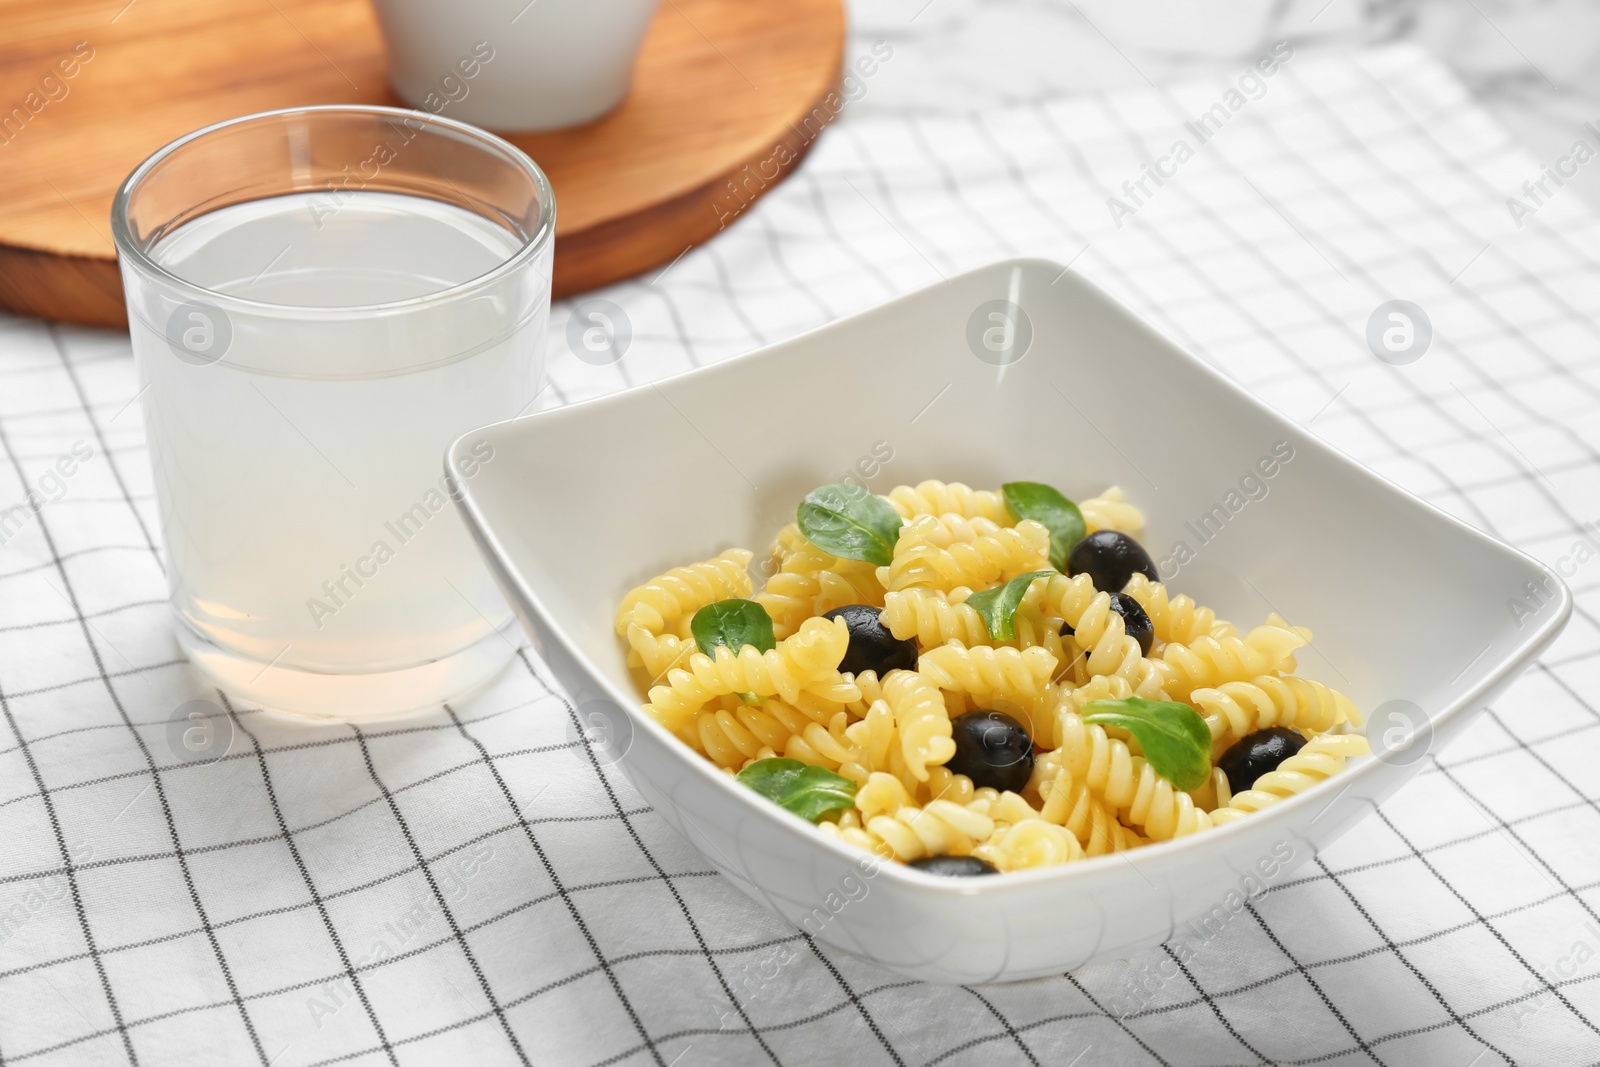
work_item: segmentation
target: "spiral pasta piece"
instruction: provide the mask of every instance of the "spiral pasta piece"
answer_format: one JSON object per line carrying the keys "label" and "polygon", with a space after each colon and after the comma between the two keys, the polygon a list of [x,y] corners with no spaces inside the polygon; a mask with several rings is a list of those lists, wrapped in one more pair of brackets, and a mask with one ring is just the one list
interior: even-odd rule
{"label": "spiral pasta piece", "polygon": [[959,587],[985,588],[1022,573],[1048,568],[1049,534],[1044,525],[1026,520],[1013,527],[1001,527],[986,519],[949,515],[917,517],[901,530],[890,565],[877,569],[877,578],[886,591],[896,591],[915,586],[924,586],[948,592]]}
{"label": "spiral pasta piece", "polygon": [[[760,697],[779,695],[792,704],[807,687],[841,682],[837,668],[848,646],[849,632],[844,620],[807,619],[796,635],[779,642],[777,647],[763,653],[747,645],[736,654],[726,647],[718,647],[715,659],[698,652],[690,656],[686,667],[669,670],[666,684],[651,688],[646,709],[670,730],[675,730],[714,696],[748,692]],[[846,695],[836,688],[827,691],[836,696]],[[842,689],[852,692],[855,687],[845,684]]]}
{"label": "spiral pasta piece", "polygon": [[1060,678],[1066,675],[1069,667],[1082,666],[1082,657],[1072,636],[1063,637],[1061,631],[1063,621],[1038,611],[1024,611],[1019,609],[1013,619],[1016,646],[1021,649],[1039,648],[1050,654],[1056,665],[1053,677]]}
{"label": "spiral pasta piece", "polygon": [[1211,813],[1211,820],[1218,826],[1271,806],[1321,783],[1344,769],[1346,759],[1371,753],[1366,737],[1359,734],[1328,734],[1312,739],[1293,756],[1286,759],[1274,770],[1256,780],[1251,789],[1233,795],[1228,806]]}
{"label": "spiral pasta piece", "polygon": [[945,483],[935,480],[927,480],[914,487],[902,485],[891,490],[887,497],[888,501],[902,517],[908,520],[921,516],[955,515],[970,518],[983,518],[1002,526],[1011,525],[1012,519],[1001,494],[993,491],[975,490],[959,482]]}
{"label": "spiral pasta piece", "polygon": [[[884,624],[898,640],[915,638],[924,648],[933,648],[956,640],[969,647],[1002,645],[993,639],[978,612],[965,603],[963,590],[946,593],[922,587],[914,587],[887,594],[881,618]],[[1031,601],[1026,596],[1013,619],[1015,637],[1010,643],[1021,649],[1039,647],[1049,652],[1060,666],[1078,657],[1078,650],[1070,639],[1061,637],[1062,620],[1039,610],[1035,594]]]}
{"label": "spiral pasta piece", "polygon": [[883,698],[893,713],[894,722],[907,770],[918,781],[927,781],[929,765],[943,765],[955,752],[950,720],[944,700],[936,685],[917,671],[896,671],[889,672],[882,684]]}
{"label": "spiral pasta piece", "polygon": [[1231,783],[1222,769],[1214,767],[1211,777],[1214,801],[1213,810],[1227,807],[1231,805],[1232,795]]}
{"label": "spiral pasta piece", "polygon": [[851,678],[851,683],[856,688],[858,695],[848,706],[852,715],[859,719],[866,716],[872,704],[883,699],[882,684],[875,672],[865,671]]}
{"label": "spiral pasta piece", "polygon": [[1024,598],[1021,606],[1034,606],[1059,618],[1074,627],[1098,594],[1089,575],[1083,574],[1070,577],[1058,574],[1032,584]]}
{"label": "spiral pasta piece", "polygon": [[920,586],[886,593],[881,620],[897,640],[916,638],[924,648],[936,647],[958,639],[968,646],[993,644],[982,618],[976,610],[964,603],[953,602],[947,593]]}
{"label": "spiral pasta piece", "polygon": [[884,589],[878,581],[871,565],[861,564],[865,569],[844,568],[821,572],[817,577],[818,589],[811,606],[813,613],[819,615],[840,607],[855,604],[862,604],[881,607],[884,603]]}
{"label": "spiral pasta piece", "polygon": [[783,528],[774,544],[773,555],[779,568],[768,580],[763,590],[751,597],[767,610],[774,622],[774,634],[780,639],[792,635],[805,619],[850,604],[861,603],[880,607],[883,602],[883,589],[879,584],[872,564],[836,557],[818,548],[805,539],[795,524]]}
{"label": "spiral pasta piece", "polygon": [[[819,576],[832,573],[848,578],[853,584],[860,583],[863,588],[869,588],[874,579],[875,565],[866,562],[835,556],[814,545],[800,534],[797,527],[791,524],[792,537],[780,539],[788,547],[781,553],[780,570],[791,573]],[[881,599],[881,589],[876,593]]]}
{"label": "spiral pasta piece", "polygon": [[1296,633],[1308,644],[1313,640],[1313,632],[1309,627],[1292,625],[1281,615],[1274,611],[1268,615],[1265,621],[1267,625],[1289,629]]}
{"label": "spiral pasta piece", "polygon": [[[1038,812],[1024,798],[1013,792],[1002,792],[990,787],[973,790],[971,795],[963,799],[948,797],[941,799],[951,799],[994,820],[997,830],[1025,819],[1038,817]],[[952,785],[971,782],[964,776],[951,775]]]}
{"label": "spiral pasta piece", "polygon": [[801,624],[813,614],[811,609],[821,589],[821,581],[817,575],[786,572],[780,571],[769,578],[763,590],[750,597],[766,610],[773,621],[775,637],[780,640],[797,632]]}
{"label": "spiral pasta piece", "polygon": [[754,707],[742,707],[736,710],[707,708],[695,714],[694,729],[704,754],[719,766],[737,770],[748,761],[757,758],[760,752],[781,750],[794,732],[769,711]]}
{"label": "spiral pasta piece", "polygon": [[900,808],[915,805],[911,795],[902,782],[883,774],[874,774],[858,789],[856,797],[856,809],[864,820],[883,814],[891,814]]}
{"label": "spiral pasta piece", "polygon": [[653,681],[658,680],[672,667],[677,666],[695,650],[696,646],[692,640],[685,640],[672,633],[658,634],[637,623],[629,623],[627,630],[627,638],[630,650],[628,658],[629,665],[640,668],[650,675]]}
{"label": "spiral pasta piece", "polygon": [[1130,825],[1140,829],[1152,840],[1165,840],[1206,829],[1213,825],[1209,814],[1196,807],[1191,797],[1160,776],[1142,757],[1132,755],[1126,743],[1109,737],[1100,725],[1087,725],[1075,712],[1064,709],[1059,712],[1056,732],[1060,740],[1060,761],[1076,781],[1082,781],[1096,795],[1117,809],[1120,816]]}
{"label": "spiral pasta piece", "polygon": [[[842,721],[846,726],[856,718],[849,711],[849,702],[860,690],[851,682],[846,682],[841,693],[829,693],[831,683],[813,683],[808,689],[801,691],[793,702],[786,702],[777,697],[770,697],[764,702],[766,706],[775,710],[786,709],[810,722],[822,724],[834,730],[834,724],[841,714],[845,716]],[[840,680],[845,682],[846,676],[841,675]],[[839,726],[841,732],[845,726]]]}
{"label": "spiral pasta piece", "polygon": [[1088,534],[1103,530],[1114,530],[1134,535],[1143,531],[1144,517],[1140,509],[1125,501],[1122,490],[1117,486],[1111,486],[1097,496],[1078,502],[1078,507],[1084,519]]}
{"label": "spiral pasta piece", "polygon": [[1265,675],[1245,681],[1227,682],[1218,687],[1194,689],[1187,701],[1201,713],[1210,729],[1216,751],[1256,731],[1275,726],[1291,728],[1311,733],[1323,733],[1360,715],[1348,697],[1323,683],[1302,677]]}
{"label": "spiral pasta piece", "polygon": [[998,827],[987,841],[973,849],[971,854],[988,862],[1002,872],[1061,865],[1083,858],[1084,850],[1078,841],[1069,831],[1042,818],[1029,818],[1006,827]]}
{"label": "spiral pasta piece", "polygon": [[1142,573],[1135,573],[1122,591],[1140,603],[1151,620],[1154,638],[1161,643],[1174,642],[1187,644],[1203,636],[1222,637],[1236,632],[1231,623],[1217,619],[1214,611],[1198,605],[1186,595],[1171,596],[1164,584],[1152,581]]}
{"label": "spiral pasta piece", "polygon": [[781,697],[771,696],[762,701],[762,707],[780,718],[789,729],[789,733],[802,733],[803,729],[814,724],[824,726],[841,735],[853,720],[847,705],[816,693],[816,689],[803,689],[793,701],[784,701]]}
{"label": "spiral pasta piece", "polygon": [[782,752],[785,757],[836,771],[847,762],[852,762],[856,755],[855,745],[844,733],[844,719],[840,717],[827,727],[816,723],[808,723],[786,739]]}
{"label": "spiral pasta piece", "polygon": [[1262,675],[1293,671],[1294,652],[1306,644],[1305,636],[1293,629],[1270,624],[1256,627],[1243,636],[1232,634],[1221,637],[1203,636],[1190,643],[1171,643],[1166,646],[1158,663],[1164,676],[1163,688],[1176,700],[1184,700],[1197,688],[1215,688],[1228,682],[1244,680]]}
{"label": "spiral pasta piece", "polygon": [[1110,595],[1102,592],[1092,599],[1075,624],[1074,642],[1086,654],[1085,667],[1090,676],[1116,675],[1128,680],[1136,695],[1149,697],[1162,687],[1165,677],[1154,665],[1146,662],[1138,640],[1127,635],[1123,617],[1112,609]]}
{"label": "spiral pasta piece", "polygon": [[1089,857],[1135,848],[1140,843],[1137,835],[1119,822],[1114,808],[1093,793],[1085,782],[1075,780],[1056,753],[1047,753],[1035,763],[1034,780],[1042,801],[1041,818],[1068,829]]}
{"label": "spiral pasta piece", "polygon": [[[1085,705],[1098,701],[1127,699],[1135,695],[1129,681],[1119,676],[1093,676],[1083,684],[1073,688],[1057,687],[1057,703],[1043,724],[1043,736],[1040,742],[1045,748],[1059,749],[1062,742],[1059,732],[1063,711],[1080,715]],[[1166,699],[1163,695],[1151,699]]]}
{"label": "spiral pasta piece", "polygon": [[[968,648],[958,643],[951,643],[923,653],[918,662],[918,673],[935,687],[967,694],[981,705],[1001,699],[1025,711],[1035,724],[1044,724],[1059,701],[1058,693],[1049,681],[1056,668],[1056,659],[1042,648],[1017,649],[1008,647],[993,648],[984,646]],[[1030,724],[1030,735],[1036,731]]]}
{"label": "spiral pasta piece", "polygon": [[874,774],[858,789],[857,803],[860,825],[820,823],[821,830],[858,846],[905,861],[929,855],[967,855],[980,842],[988,840],[994,832],[994,822],[987,815],[951,801],[935,800],[922,807],[914,805],[904,785],[890,774]]}
{"label": "spiral pasta piece", "polygon": [[926,800],[943,799],[962,804],[971,804],[978,798],[979,790],[975,789],[971,780],[965,775],[953,772],[943,765],[935,765],[928,768],[929,776],[926,781],[918,784],[917,795]]}
{"label": "spiral pasta piece", "polygon": [[630,625],[637,624],[659,635],[683,616],[691,616],[702,607],[723,599],[747,597],[752,587],[747,569],[753,554],[746,549],[731,549],[709,560],[672,569],[635,588],[625,595],[619,606],[615,623],[617,634],[626,636]]}
{"label": "spiral pasta piece", "polygon": [[[1109,594],[1096,590],[1089,575],[1081,574],[1069,577],[1057,573],[1044,580],[1036,602],[1039,609],[1061,619],[1073,628],[1072,644],[1085,653],[1084,668],[1089,676],[1115,675],[1127,679],[1133,694],[1153,700],[1165,686],[1168,675],[1159,665],[1143,657],[1138,641],[1127,635],[1121,616],[1112,610]],[[1031,587],[1028,596],[1035,595]]]}
{"label": "spiral pasta piece", "polygon": [[1190,796],[1201,809],[1213,813],[1220,808],[1226,808],[1229,804],[1232,796],[1231,787],[1226,774],[1220,767],[1213,767],[1204,784],[1197,789],[1190,792]]}
{"label": "spiral pasta piece", "polygon": [[860,697],[860,690],[849,676],[835,671],[807,683],[805,689],[798,694],[795,703],[799,705],[809,699],[818,699],[847,708],[852,706]]}
{"label": "spiral pasta piece", "polygon": [[1065,620],[1042,600],[1049,582],[1035,580],[1030,584],[1013,616],[1014,646],[1024,649],[1038,647],[1045,649],[1057,660],[1056,679],[1067,677],[1078,683],[1088,675],[1083,668],[1084,657],[1071,634],[1063,635]]}
{"label": "spiral pasta piece", "polygon": [[771,556],[776,562],[779,569],[797,555],[806,550],[819,551],[801,533],[797,524],[791,522],[784,526],[775,537],[771,550]]}
{"label": "spiral pasta piece", "polygon": [[908,775],[904,773],[904,759],[895,743],[896,735],[893,712],[885,700],[878,698],[871,702],[865,715],[845,728],[844,733],[851,747],[848,759],[841,761],[836,769],[842,775],[863,785],[873,773],[888,773],[903,781]]}

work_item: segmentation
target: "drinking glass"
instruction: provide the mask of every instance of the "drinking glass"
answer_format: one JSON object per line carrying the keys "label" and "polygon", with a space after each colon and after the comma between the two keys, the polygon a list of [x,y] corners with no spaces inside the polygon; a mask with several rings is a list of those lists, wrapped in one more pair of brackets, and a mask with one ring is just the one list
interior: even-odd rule
{"label": "drinking glass", "polygon": [[483,687],[512,657],[514,622],[457,516],[451,498],[495,456],[488,444],[470,449],[455,471],[442,468],[446,445],[470,430],[526,412],[542,385],[555,219],[554,198],[545,176],[524,153],[499,138],[453,120],[395,108],[335,106],[281,110],[225,121],[172,142],[138,166],[120,188],[112,212],[158,502],[176,636],[188,659],[226,691],[264,709],[357,723],[425,710]]}

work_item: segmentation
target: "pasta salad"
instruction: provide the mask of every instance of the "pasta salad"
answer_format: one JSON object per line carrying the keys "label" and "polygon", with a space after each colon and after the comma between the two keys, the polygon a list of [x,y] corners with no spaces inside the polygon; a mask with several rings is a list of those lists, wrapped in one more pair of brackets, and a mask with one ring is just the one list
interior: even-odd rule
{"label": "pasta salad", "polygon": [[1197,833],[1271,806],[1342,771],[1348,758],[1369,754],[1357,707],[1339,691],[1296,673],[1295,654],[1312,635],[1275,614],[1246,632],[1164,585],[1140,542],[1144,515],[1115,487],[1077,504],[1042,483],[1012,482],[992,491],[927,480],[880,496],[852,484],[825,485],[808,494],[771,546],[771,577],[755,592],[749,551],[738,548],[665,572],[625,594],[614,622],[648,694],[644,710],[701,757],[838,839],[938,875],[981,875],[1061,864]]}

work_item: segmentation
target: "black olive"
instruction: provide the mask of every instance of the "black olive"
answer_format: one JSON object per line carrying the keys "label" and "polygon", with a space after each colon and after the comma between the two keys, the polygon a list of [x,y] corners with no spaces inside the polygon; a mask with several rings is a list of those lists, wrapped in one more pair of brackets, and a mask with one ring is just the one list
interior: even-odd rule
{"label": "black olive", "polygon": [[1285,760],[1297,753],[1307,741],[1297,732],[1285,727],[1272,727],[1251,733],[1228,748],[1216,763],[1228,777],[1230,789],[1235,794],[1251,789],[1259,778],[1275,770]]}
{"label": "black olive", "polygon": [[1134,573],[1142,573],[1152,581],[1159,581],[1157,569],[1145,549],[1135,540],[1126,534],[1112,530],[1102,530],[1081,539],[1071,551],[1068,558],[1068,573],[1074,575],[1085,573],[1090,576],[1096,589],[1108,592],[1120,592]]}
{"label": "black olive", "polygon": [[1149,655],[1154,638],[1152,621],[1143,607],[1135,598],[1125,593],[1117,592],[1110,595],[1110,608],[1122,617],[1126,634],[1136,639],[1140,646],[1142,655]]}
{"label": "black olive", "polygon": [[946,765],[951,772],[966,775],[975,787],[1020,792],[1028,783],[1034,765],[1033,744],[1024,726],[1010,715],[994,710],[978,709],[959,716],[951,722],[956,751]]}
{"label": "black olive", "polygon": [[841,607],[824,613],[823,617],[830,620],[843,617],[849,630],[849,641],[846,653],[838,668],[842,672],[855,674],[873,670],[880,679],[891,670],[915,670],[917,658],[917,645],[913,639],[897,640],[881,620],[881,608],[858,604]]}
{"label": "black olive", "polygon": [[980,858],[971,856],[936,855],[923,857],[909,861],[907,865],[930,874],[949,877],[978,876],[999,873],[995,867]]}

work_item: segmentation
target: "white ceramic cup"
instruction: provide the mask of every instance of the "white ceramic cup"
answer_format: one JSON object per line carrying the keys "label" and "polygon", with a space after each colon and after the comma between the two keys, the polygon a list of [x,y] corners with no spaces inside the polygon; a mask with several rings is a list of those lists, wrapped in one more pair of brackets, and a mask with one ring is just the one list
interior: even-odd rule
{"label": "white ceramic cup", "polygon": [[495,130],[527,132],[567,127],[594,120],[618,105],[629,90],[635,60],[658,0],[400,0],[374,0],[389,54],[389,81],[396,94],[416,108]]}

